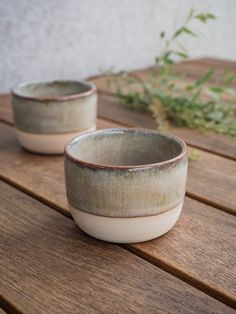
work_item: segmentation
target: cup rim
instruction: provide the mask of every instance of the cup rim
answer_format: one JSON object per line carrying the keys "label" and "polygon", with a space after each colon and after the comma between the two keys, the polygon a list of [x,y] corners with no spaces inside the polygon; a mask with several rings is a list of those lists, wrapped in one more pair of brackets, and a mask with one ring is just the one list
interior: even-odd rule
{"label": "cup rim", "polygon": [[[18,97],[26,100],[30,100],[43,102],[50,101],[60,101],[71,100],[88,96],[93,94],[97,92],[97,90],[96,85],[90,82],[82,80],[54,80],[50,81],[35,81],[25,82],[15,85],[11,90],[11,94]],[[22,89],[20,88],[26,87],[30,85],[45,84],[45,85],[49,84],[53,84],[54,83],[75,83],[84,85],[90,88],[89,89],[89,90],[84,92],[71,94],[70,95],[60,96],[29,96],[21,94],[19,90],[18,92],[17,89]]]}
{"label": "cup rim", "polygon": [[[70,141],[65,147],[64,152],[65,157],[75,163],[85,167],[95,169],[95,168],[99,169],[116,170],[137,170],[150,168],[157,167],[169,164],[179,160],[187,154],[187,147],[184,141],[175,135],[171,135],[166,133],[151,129],[143,128],[109,128],[111,129],[94,130],[96,131],[87,132],[77,136]],[[138,165],[117,165],[103,164],[88,162],[75,157],[71,154],[70,149],[83,138],[88,137],[94,134],[105,133],[115,133],[132,132],[136,132],[139,131],[146,133],[159,134],[176,141],[179,143],[182,149],[181,153],[176,156],[176,157],[160,162]]]}

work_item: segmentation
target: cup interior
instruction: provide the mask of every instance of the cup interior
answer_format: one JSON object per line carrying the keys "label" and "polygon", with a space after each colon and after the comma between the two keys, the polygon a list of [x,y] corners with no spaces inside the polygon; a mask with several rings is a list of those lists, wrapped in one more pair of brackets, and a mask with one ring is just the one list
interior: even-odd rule
{"label": "cup interior", "polygon": [[74,139],[71,143],[67,145],[66,154],[69,154],[72,158],[83,162],[97,165],[122,166],[138,166],[158,163],[174,159],[184,152],[185,148],[185,144],[178,138],[165,134],[150,130],[138,129],[109,129],[88,133],[80,136]]}
{"label": "cup interior", "polygon": [[57,98],[70,96],[79,95],[91,91],[93,87],[90,83],[78,81],[55,81],[51,82],[44,82],[34,83],[22,84],[17,86],[13,89],[13,93],[18,96],[29,98],[33,98],[38,99],[36,98],[44,99]]}

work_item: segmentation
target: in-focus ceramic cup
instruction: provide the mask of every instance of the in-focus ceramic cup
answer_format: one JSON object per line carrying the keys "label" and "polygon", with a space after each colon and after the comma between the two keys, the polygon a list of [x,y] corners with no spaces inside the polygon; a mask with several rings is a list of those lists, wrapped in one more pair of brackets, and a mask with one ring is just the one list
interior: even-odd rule
{"label": "in-focus ceramic cup", "polygon": [[90,83],[82,81],[54,81],[52,82],[30,83],[18,85],[12,89],[12,104],[14,116],[17,137],[22,146],[28,150],[38,153],[51,154],[63,154],[66,143],[78,134],[96,129],[97,100],[96,87]]}
{"label": "in-focus ceramic cup", "polygon": [[167,232],[174,226],[180,214],[184,199],[188,164],[186,144],[179,138],[152,130],[140,129],[107,129],[80,135],[74,139],[65,147],[65,175],[68,201],[70,206],[72,215],[77,225],[88,234],[99,239],[112,242],[123,243],[142,242],[158,237]]}

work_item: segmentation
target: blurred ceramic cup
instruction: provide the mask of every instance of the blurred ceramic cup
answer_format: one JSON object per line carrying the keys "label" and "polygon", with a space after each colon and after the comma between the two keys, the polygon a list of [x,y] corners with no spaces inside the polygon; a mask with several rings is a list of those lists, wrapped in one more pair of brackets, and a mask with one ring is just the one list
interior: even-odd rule
{"label": "blurred ceramic cup", "polygon": [[94,237],[111,242],[128,243],[146,241],[160,236],[169,231],[175,224],[180,214],[184,200],[188,161],[186,144],[179,138],[152,130],[138,129],[108,129],[100,131],[91,132],[79,136],[72,140],[65,148],[65,175],[68,201],[70,206],[72,215],[77,225],[84,231]]}
{"label": "blurred ceramic cup", "polygon": [[78,134],[96,129],[97,100],[96,87],[90,83],[82,81],[54,81],[52,82],[45,82],[21,84],[12,89],[12,104],[14,116],[17,137],[22,146],[28,150],[33,152],[47,154],[62,154],[66,143]]}

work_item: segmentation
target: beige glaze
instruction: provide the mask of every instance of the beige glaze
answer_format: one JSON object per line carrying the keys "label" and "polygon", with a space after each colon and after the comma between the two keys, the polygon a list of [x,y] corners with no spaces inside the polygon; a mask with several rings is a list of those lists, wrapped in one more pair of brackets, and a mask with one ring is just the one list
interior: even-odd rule
{"label": "beige glaze", "polygon": [[21,145],[26,149],[30,151],[35,153],[46,154],[59,154],[63,153],[66,144],[75,137],[85,132],[92,131],[96,129],[96,126],[92,127],[92,128],[85,131],[81,130],[80,132],[65,133],[59,134],[37,134],[33,133],[25,132],[16,128],[15,131],[16,131],[16,135]]}
{"label": "beige glaze", "polygon": [[142,242],[150,240],[158,237],[168,232],[175,224],[181,212],[183,203],[182,203],[173,209],[155,216],[138,217],[130,218],[117,218],[98,216],[87,213],[74,208],[70,207],[72,215],[76,223],[83,231],[92,236],[101,240],[118,243],[131,243]]}

